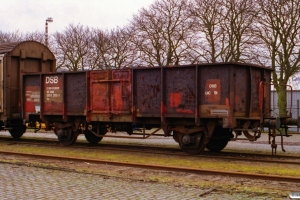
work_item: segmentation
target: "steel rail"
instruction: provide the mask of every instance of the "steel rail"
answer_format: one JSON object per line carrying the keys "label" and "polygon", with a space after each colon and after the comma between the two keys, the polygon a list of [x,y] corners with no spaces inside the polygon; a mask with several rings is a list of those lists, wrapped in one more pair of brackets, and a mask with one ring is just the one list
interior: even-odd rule
{"label": "steel rail", "polygon": [[147,164],[131,163],[103,160],[89,159],[69,157],[58,156],[54,156],[39,154],[34,154],[14,152],[0,151],[1,154],[20,156],[24,156],[37,158],[50,159],[62,160],[79,162],[83,162],[101,164],[130,167],[138,168],[142,168],[154,170],[160,170],[178,172],[191,173],[196,174],[217,175],[237,177],[244,178],[258,179],[276,181],[293,182],[300,183],[300,177],[282,176],[275,175],[259,174],[250,173],[236,172],[225,171],[191,168],[180,167],[170,166],[157,165]]}
{"label": "steel rail", "polygon": [[[127,146],[125,147],[130,149],[125,150],[128,152],[132,152],[147,153],[155,154],[170,155],[177,156],[194,157],[207,158],[224,160],[237,161],[257,162],[266,163],[287,164],[291,164],[300,165],[300,161],[286,160],[276,160],[272,159],[277,157],[278,156],[273,156],[273,158],[269,160],[270,159],[263,159],[270,156],[269,155],[259,154],[249,154],[249,156],[254,156],[252,157],[246,158],[236,157],[238,156],[222,155],[217,156],[215,155],[206,155],[202,154],[191,156],[193,155],[188,155],[182,152],[175,153],[167,152],[161,152],[147,151],[139,149],[138,150],[129,148],[132,146]],[[101,151],[115,150],[119,150],[116,148],[112,147],[102,147],[104,146],[98,147],[91,147],[84,145],[73,145],[65,148],[72,148],[97,149],[101,149]],[[300,159],[299,156],[283,156],[278,158],[293,159]],[[40,144],[29,142],[18,141],[18,143],[23,144],[27,144],[38,145]],[[53,146],[55,145],[47,144],[41,144],[44,146]],[[261,158],[252,158],[256,156]],[[144,148],[142,147],[138,146],[140,147],[138,148]],[[120,150],[119,151],[123,151],[121,146],[122,149]],[[145,147],[148,148],[150,147]],[[171,149],[166,149],[169,150]]]}

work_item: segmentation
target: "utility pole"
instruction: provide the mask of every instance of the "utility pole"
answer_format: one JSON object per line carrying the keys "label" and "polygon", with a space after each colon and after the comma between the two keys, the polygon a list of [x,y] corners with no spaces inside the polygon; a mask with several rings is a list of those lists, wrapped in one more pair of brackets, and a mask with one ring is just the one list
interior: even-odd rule
{"label": "utility pole", "polygon": [[48,48],[48,22],[53,22],[53,18],[52,17],[48,17],[46,20],[45,29],[45,43]]}

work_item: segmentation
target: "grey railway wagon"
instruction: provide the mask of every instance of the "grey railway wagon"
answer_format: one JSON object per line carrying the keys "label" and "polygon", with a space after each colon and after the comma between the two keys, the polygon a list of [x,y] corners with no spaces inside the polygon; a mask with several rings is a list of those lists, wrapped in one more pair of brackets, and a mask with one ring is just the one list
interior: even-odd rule
{"label": "grey railway wagon", "polygon": [[24,118],[29,122],[40,116],[46,126],[53,130],[62,144],[69,145],[76,141],[78,134],[84,133],[90,143],[96,144],[104,137],[108,127],[115,131],[126,131],[131,137],[133,124],[144,128],[162,128],[166,137],[171,136],[178,142],[181,149],[189,154],[196,154],[201,152],[205,147],[211,151],[221,151],[230,140],[237,140],[242,133],[249,141],[256,141],[260,136],[263,127],[268,127],[275,139],[276,131],[280,126],[293,125],[300,125],[299,120],[287,116],[278,118],[271,115],[271,77],[272,69],[266,67],[248,64],[236,63],[216,63],[209,64],[145,68],[129,68],[117,70],[101,70],[74,72],[40,73],[27,74],[23,76]]}

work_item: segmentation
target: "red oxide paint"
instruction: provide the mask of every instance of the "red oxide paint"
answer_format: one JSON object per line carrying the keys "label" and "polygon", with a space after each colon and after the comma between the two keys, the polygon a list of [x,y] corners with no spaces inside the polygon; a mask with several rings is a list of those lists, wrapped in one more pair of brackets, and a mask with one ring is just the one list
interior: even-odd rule
{"label": "red oxide paint", "polygon": [[170,107],[178,107],[181,103],[182,94],[180,93],[170,93],[170,99],[169,97],[170,101],[169,99],[170,103]]}

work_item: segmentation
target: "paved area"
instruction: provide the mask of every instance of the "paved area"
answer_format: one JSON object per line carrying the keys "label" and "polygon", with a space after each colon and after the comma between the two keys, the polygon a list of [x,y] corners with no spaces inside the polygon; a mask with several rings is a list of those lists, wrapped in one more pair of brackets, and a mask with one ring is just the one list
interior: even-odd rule
{"label": "paved area", "polygon": [[0,163],[0,199],[10,200],[41,199],[45,200],[50,199],[60,200],[73,199],[83,199],[87,200],[92,199],[118,199],[122,200],[141,199],[146,200],[151,199],[155,200],[160,199],[178,199],[182,200],[186,199],[190,200],[197,199],[262,199],[270,198],[270,196],[247,194],[241,194],[230,191],[226,192],[214,191],[206,195],[200,197],[201,194],[207,190],[196,188],[177,187],[170,185],[152,182],[145,182],[121,179],[110,177],[105,177],[98,175],[54,170],[32,167]]}

